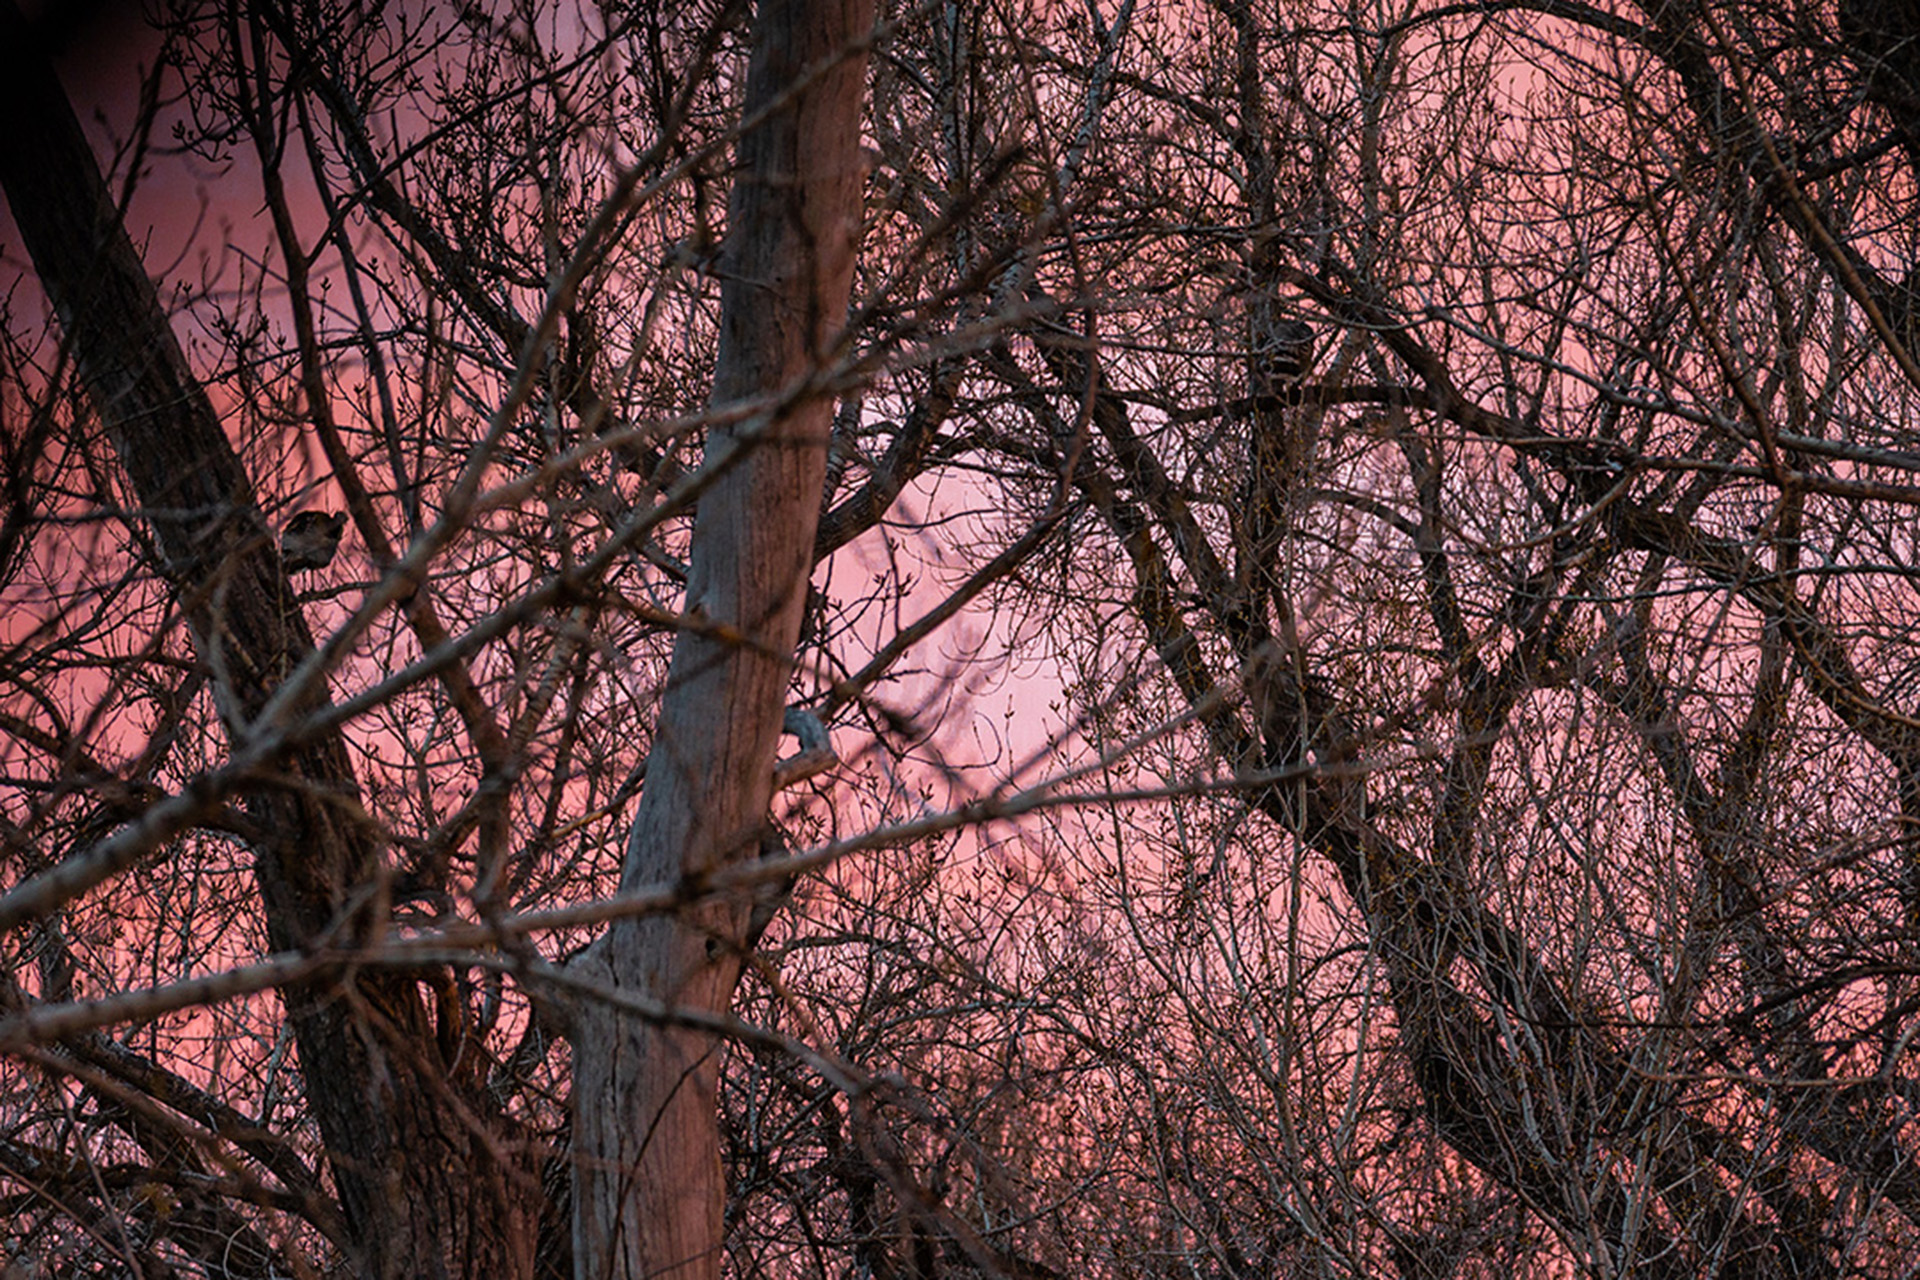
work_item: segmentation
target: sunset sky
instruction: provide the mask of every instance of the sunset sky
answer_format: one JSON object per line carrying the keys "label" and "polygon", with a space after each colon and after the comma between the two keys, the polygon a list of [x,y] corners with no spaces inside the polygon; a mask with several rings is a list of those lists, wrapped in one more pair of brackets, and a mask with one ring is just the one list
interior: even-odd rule
{"label": "sunset sky", "polygon": [[594,0],[173,0],[0,11],[0,947],[0,1271],[17,1276],[609,1276],[819,1280],[1907,1276],[1920,1249],[1916,1058],[1920,824],[1920,6],[1909,0],[1665,4],[1395,0],[628,3]]}

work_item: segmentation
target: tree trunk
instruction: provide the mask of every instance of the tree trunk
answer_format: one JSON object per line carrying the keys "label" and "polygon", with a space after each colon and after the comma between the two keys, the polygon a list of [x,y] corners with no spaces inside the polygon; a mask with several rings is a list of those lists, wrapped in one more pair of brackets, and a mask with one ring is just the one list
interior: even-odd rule
{"label": "tree trunk", "polygon": [[[253,485],[180,348],[44,50],[11,2],[0,5],[0,182],[43,286],[61,321],[83,384],[102,418],[155,536],[162,572],[180,596],[198,654],[213,672],[218,709],[230,736],[244,737],[283,680],[314,648],[255,499]],[[481,1090],[452,1080],[436,1052],[433,1020],[413,975],[361,970],[284,989],[305,1081],[332,1167],[358,1275],[377,1277],[523,1276],[531,1273],[538,1181]],[[281,763],[289,783],[265,788],[247,800],[257,828],[255,871],[271,947],[297,949],[336,927],[354,892],[380,872],[379,848],[357,805],[358,788],[343,738],[332,732],[293,751]],[[330,940],[336,946],[363,931],[353,925]]]}
{"label": "tree trunk", "polygon": [[[774,412],[710,434],[706,461],[729,469],[700,499],[685,608],[705,624],[678,636],[642,798],[623,865],[622,888],[688,881],[755,852],[771,800],[773,764],[811,563],[833,406],[828,393],[789,394]],[[845,315],[861,211],[860,124],[871,0],[765,0],[757,14],[734,188],[712,403],[717,406],[797,388],[820,365]],[[588,1008],[575,1028],[575,1268],[580,1277],[712,1279],[720,1275],[724,1192],[715,1104],[720,1046],[712,1034]],[[726,1011],[738,975],[747,904],[711,900],[674,916],[617,923],[579,965],[596,980],[704,1014]]]}

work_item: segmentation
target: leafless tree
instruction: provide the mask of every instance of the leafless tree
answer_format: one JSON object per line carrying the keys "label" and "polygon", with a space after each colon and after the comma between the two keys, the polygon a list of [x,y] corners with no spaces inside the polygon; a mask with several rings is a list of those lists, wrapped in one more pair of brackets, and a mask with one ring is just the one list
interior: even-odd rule
{"label": "leafless tree", "polygon": [[[0,14],[0,170],[17,235],[4,338],[4,844],[0,1237],[27,1275],[1059,1276],[1900,1276],[1920,1244],[1915,1059],[1920,797],[1914,548],[1920,182],[1913,4],[1590,4],[1560,0],[1036,5],[394,5],[176,0],[141,28],[146,74],[73,111],[48,44],[87,32]],[[333,511],[348,517],[330,561],[304,540]]]}

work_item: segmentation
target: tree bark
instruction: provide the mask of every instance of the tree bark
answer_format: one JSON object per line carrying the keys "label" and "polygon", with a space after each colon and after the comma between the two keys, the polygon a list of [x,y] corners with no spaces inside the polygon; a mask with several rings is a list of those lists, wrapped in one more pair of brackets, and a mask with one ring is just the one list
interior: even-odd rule
{"label": "tree bark", "polygon": [[[778,393],[777,409],[709,435],[706,464],[726,471],[699,501],[686,603],[692,626],[678,636],[647,777],[623,866],[622,887],[697,882],[702,875],[755,852],[771,801],[774,758],[812,558],[833,408],[830,394],[803,384],[822,365],[846,312],[861,211],[860,125],[871,0],[766,0],[757,13],[723,274],[722,325],[712,397],[715,406]],[[721,1045],[714,1035],[686,1026],[657,1025],[604,1008],[584,1010],[575,1029],[575,1268],[578,1276],[715,1280],[721,1271],[724,1188],[715,1102]],[[740,971],[747,903],[710,900],[673,916],[618,923],[578,965],[595,980],[697,1013],[724,1013]]]}
{"label": "tree bark", "polygon": [[[183,354],[44,49],[12,3],[0,5],[0,183],[46,293],[58,314],[82,382],[105,425],[155,538],[163,574],[179,594],[200,659],[210,668],[222,723],[236,741],[265,728],[254,723],[283,680],[314,648],[255,497],[251,480]],[[289,987],[282,993],[295,1033],[307,1092],[319,1121],[359,1275],[378,1277],[524,1276],[531,1273],[538,1182],[481,1090],[454,1081],[436,1052],[434,1021],[412,975],[363,970]],[[345,742],[336,731],[295,749],[281,762],[288,784],[266,787],[247,801],[259,833],[253,849],[269,944],[276,950],[297,949],[331,932],[332,946],[351,941],[361,928],[338,929],[356,889],[380,874],[380,849],[359,814],[358,789]]]}

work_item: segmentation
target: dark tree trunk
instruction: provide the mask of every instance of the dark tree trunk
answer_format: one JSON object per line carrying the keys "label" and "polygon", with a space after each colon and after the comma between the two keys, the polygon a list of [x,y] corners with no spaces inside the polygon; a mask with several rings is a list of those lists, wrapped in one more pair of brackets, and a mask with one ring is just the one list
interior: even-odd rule
{"label": "dark tree trunk", "polygon": [[[0,182],[42,284],[60,318],[77,370],[112,440],[156,540],[163,574],[179,594],[200,659],[211,669],[221,720],[235,742],[278,728],[255,722],[283,681],[314,647],[255,499],[253,485],[177,342],[48,58],[15,8],[6,2],[0,15]],[[435,1049],[434,1021],[413,976],[361,970],[285,989],[305,1081],[324,1138],[359,1275],[383,1277],[530,1275],[539,1182],[481,1093],[450,1078]],[[288,780],[247,799],[257,830],[255,871],[271,946],[298,949],[331,930],[333,945],[352,940],[360,926],[338,929],[353,893],[379,873],[379,849],[361,814],[346,743],[332,732],[290,751],[280,764]]]}

